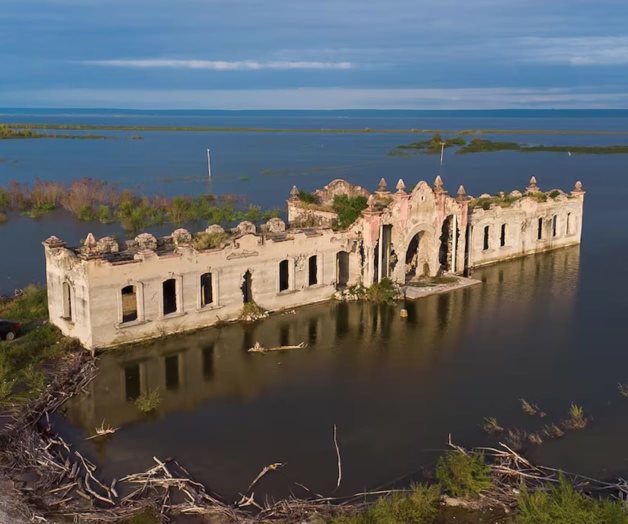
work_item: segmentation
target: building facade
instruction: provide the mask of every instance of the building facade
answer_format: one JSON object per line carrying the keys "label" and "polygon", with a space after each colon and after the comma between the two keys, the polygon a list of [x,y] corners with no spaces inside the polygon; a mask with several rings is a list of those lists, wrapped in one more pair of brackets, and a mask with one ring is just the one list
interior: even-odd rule
{"label": "building facade", "polygon": [[[455,196],[448,195],[439,176],[431,186],[422,180],[409,193],[401,179],[392,193],[383,178],[374,193],[339,179],[305,197],[294,187],[288,201],[288,225],[276,218],[259,227],[247,221],[227,232],[214,224],[195,237],[182,228],[159,240],[146,232],[122,245],[109,236],[97,240],[89,234],[83,246],[72,249],[55,236],[44,241],[50,319],[64,334],[78,338],[87,349],[104,348],[203,327],[239,318],[248,303],[273,312],[330,299],[338,288],[361,284],[367,287],[387,277],[401,286],[412,280],[444,274],[462,274],[474,267],[580,243],[584,192],[579,181],[569,194],[556,190],[542,193],[533,176],[525,192],[469,197],[461,186]],[[336,199],[342,196],[367,205],[350,226],[339,230]],[[214,242],[198,242],[203,235]]]}

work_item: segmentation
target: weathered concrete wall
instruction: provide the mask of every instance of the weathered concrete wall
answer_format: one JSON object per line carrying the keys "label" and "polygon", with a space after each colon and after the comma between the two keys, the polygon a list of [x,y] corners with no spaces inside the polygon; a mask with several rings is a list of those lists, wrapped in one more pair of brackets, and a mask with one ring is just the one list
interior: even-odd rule
{"label": "weathered concrete wall", "polygon": [[[160,240],[149,234],[140,234],[123,249],[111,238],[96,239],[90,234],[80,249],[70,249],[55,236],[44,242],[46,259],[50,320],[67,335],[76,337],[88,348],[106,347],[203,327],[239,317],[246,299],[242,288],[245,274],[250,274],[252,298],[260,307],[272,311],[318,302],[330,298],[338,287],[360,284],[368,286],[387,277],[402,285],[413,279],[445,273],[461,273],[469,268],[580,243],[584,194],[579,182],[569,195],[556,190],[548,194],[541,193],[533,177],[525,195],[514,192],[507,196],[473,199],[460,187],[455,197],[449,196],[439,176],[432,187],[421,180],[409,194],[400,179],[393,194],[382,179],[361,216],[346,231],[334,231],[328,227],[286,229],[282,220],[272,219],[258,231],[254,223],[242,222],[227,237],[220,226],[210,226],[206,233],[224,239],[218,248],[194,249],[191,234],[181,229]],[[322,190],[327,202],[341,191],[350,191],[350,195],[363,194],[366,190],[343,181],[334,181]],[[201,275],[211,273],[212,301],[203,304]],[[164,284],[167,280],[173,285],[176,309],[166,312]],[[315,283],[310,285],[309,257],[316,257]],[[297,202],[298,190],[293,188],[288,208],[303,209]],[[124,314],[124,304],[137,306],[132,318]],[[135,291],[129,296],[122,293],[125,288]]]}
{"label": "weathered concrete wall", "polygon": [[[224,248],[198,251],[187,245],[162,254],[149,249],[138,251],[132,260],[113,262],[102,258],[82,259],[65,247],[46,247],[49,289],[50,317],[66,334],[79,338],[87,348],[104,347],[202,327],[238,317],[243,307],[242,283],[246,271],[251,274],[253,300],[261,307],[272,311],[329,299],[335,290],[337,276],[336,257],[338,252],[355,250],[354,243],[327,229],[314,232],[291,232],[278,236],[248,234],[235,238]],[[122,322],[122,288],[135,285],[138,309],[136,320]],[[163,298],[163,281],[173,278],[176,282],[177,311],[164,315]],[[72,282],[74,311],[72,320],[63,318],[63,294],[60,290],[61,281]],[[213,302],[201,307],[201,274],[212,273]],[[279,291],[279,262],[288,260],[288,290]],[[359,268],[353,252],[350,256],[348,284],[356,284],[360,277]],[[317,257],[317,284],[309,285],[309,259],[312,255]]]}
{"label": "weathered concrete wall", "polygon": [[[570,195],[561,194],[555,198],[549,198],[544,202],[540,202],[531,196],[524,196],[509,207],[494,205],[489,209],[473,208],[471,216],[470,245],[468,264],[470,268],[506,260],[512,258],[581,243],[583,200],[583,192]],[[488,237],[484,238],[487,230]]]}

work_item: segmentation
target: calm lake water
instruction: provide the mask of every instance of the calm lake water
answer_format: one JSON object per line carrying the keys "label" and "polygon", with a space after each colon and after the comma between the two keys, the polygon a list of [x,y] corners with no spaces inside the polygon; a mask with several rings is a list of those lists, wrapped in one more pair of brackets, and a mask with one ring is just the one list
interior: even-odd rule
{"label": "calm lake water", "polygon": [[[482,285],[406,304],[410,318],[400,319],[398,308],[357,304],[325,304],[299,309],[295,315],[276,315],[250,326],[232,325],[104,354],[90,395],[75,399],[56,423],[62,433],[98,462],[109,478],[151,466],[152,456],[175,457],[212,488],[230,497],[245,489],[261,468],[271,462],[287,462],[287,467],[265,480],[258,493],[285,494],[299,482],[326,494],[336,485],[336,460],[331,431],[336,423],[343,460],[343,493],[377,486],[432,465],[451,432],[455,440],[467,446],[495,443],[480,428],[484,416],[495,416],[501,424],[531,430],[566,417],[571,402],[579,402],[593,419],[588,428],[526,451],[536,461],[600,477],[628,476],[628,401],[618,394],[617,382],[628,382],[627,280],[621,275],[628,259],[627,155],[592,155],[493,153],[459,156],[449,151],[440,170],[437,156],[391,157],[386,154],[394,146],[414,140],[416,136],[370,134],[364,135],[141,132],[144,141],[31,140],[0,142],[0,185],[11,178],[29,182],[37,177],[58,180],[95,176],[149,193],[236,192],[263,206],[282,205],[292,184],[310,190],[340,176],[373,189],[383,175],[392,186],[402,177],[408,186],[441,173],[450,193],[462,182],[470,194],[522,188],[533,174],[543,189],[569,188],[580,178],[586,190],[582,247],[513,261],[474,272]],[[502,114],[279,115],[135,114],[1,116],[2,120],[51,122],[54,118],[71,122],[206,125],[254,125],[259,127],[575,129],[628,130],[626,113],[534,113],[529,116],[509,112]],[[74,243],[91,231],[98,236],[117,231],[117,225],[79,224],[61,213],[38,221],[19,216],[0,226],[0,237],[10,248],[0,260],[0,288],[9,289],[44,278],[41,241],[52,233]],[[628,143],[628,136],[530,136],[507,137],[529,143],[586,145]],[[131,400],[139,387],[160,387],[162,402],[155,416],[141,416]],[[265,345],[308,342],[309,349],[264,356],[245,352],[256,340]],[[105,443],[83,440],[103,420],[121,429]],[[549,416],[541,420],[522,415],[518,404],[521,397],[539,403]],[[214,179],[210,187],[205,176],[205,147],[212,147]]]}

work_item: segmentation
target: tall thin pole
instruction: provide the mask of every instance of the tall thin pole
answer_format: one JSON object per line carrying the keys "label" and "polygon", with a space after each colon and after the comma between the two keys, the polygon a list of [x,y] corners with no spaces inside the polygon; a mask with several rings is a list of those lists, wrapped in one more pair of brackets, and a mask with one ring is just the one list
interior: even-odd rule
{"label": "tall thin pole", "polygon": [[210,150],[211,149],[207,148],[207,155],[208,173],[208,177],[210,178],[212,177],[211,168],[211,161]]}
{"label": "tall thin pole", "polygon": [[441,167],[443,165],[444,149],[446,143],[445,142],[441,142],[441,150],[440,163]]}

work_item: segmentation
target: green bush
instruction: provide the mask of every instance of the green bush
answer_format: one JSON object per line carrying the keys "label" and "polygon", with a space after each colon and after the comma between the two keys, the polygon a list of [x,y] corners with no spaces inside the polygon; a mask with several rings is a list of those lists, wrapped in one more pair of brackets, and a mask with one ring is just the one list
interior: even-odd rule
{"label": "green bush", "polygon": [[455,451],[450,451],[439,458],[436,468],[436,476],[444,490],[455,496],[474,496],[485,490],[490,488],[492,484],[490,473],[490,469],[485,462],[483,453],[475,453],[468,455]]}
{"label": "green bush", "polygon": [[516,522],[522,524],[628,524],[628,514],[624,511],[621,502],[615,501],[594,499],[576,491],[573,487],[565,478],[561,477],[559,484],[552,487],[547,491],[537,491],[531,494],[524,486],[518,500],[518,512],[516,516]]}
{"label": "green bush", "polygon": [[440,494],[438,486],[429,486],[421,484],[417,484],[412,486],[408,493],[395,493],[381,498],[370,508],[365,512],[354,515],[337,517],[332,520],[333,524],[432,524],[438,512],[438,505]]}
{"label": "green bush", "polygon": [[317,203],[317,200],[314,194],[311,193],[303,190],[299,190],[298,197],[302,202],[309,203]]}
{"label": "green bush", "polygon": [[114,218],[110,206],[106,205],[100,205],[98,209],[98,219],[100,223],[107,224],[113,222]]}
{"label": "green bush", "polygon": [[149,391],[144,392],[135,400],[135,406],[143,413],[150,413],[154,411],[160,406],[161,400],[158,387],[154,389]]}
{"label": "green bush", "polygon": [[0,211],[4,211],[9,209],[10,205],[9,193],[4,189],[0,187]]}
{"label": "green bush", "polygon": [[334,198],[332,208],[338,214],[337,225],[339,229],[346,229],[358,219],[361,213],[367,206],[367,198],[363,196],[350,197],[345,194],[337,195]]}
{"label": "green bush", "polygon": [[384,277],[379,283],[374,283],[367,289],[366,294],[367,299],[373,302],[380,303],[392,303],[399,295],[399,293],[393,282],[388,278]]}

